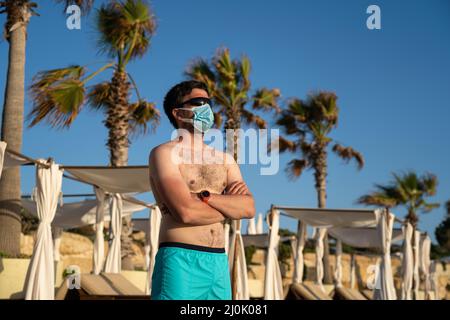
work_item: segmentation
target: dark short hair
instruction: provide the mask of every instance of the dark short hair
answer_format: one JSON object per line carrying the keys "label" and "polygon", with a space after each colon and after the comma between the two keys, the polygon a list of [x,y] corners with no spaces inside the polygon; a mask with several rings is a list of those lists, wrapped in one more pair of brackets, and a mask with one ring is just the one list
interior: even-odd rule
{"label": "dark short hair", "polygon": [[166,95],[164,99],[164,103],[163,104],[165,113],[174,127],[177,128],[177,124],[173,115],[172,110],[177,106],[183,102],[183,97],[191,93],[193,89],[201,89],[205,91],[209,94],[206,84],[200,81],[192,80],[188,80],[177,84],[170,89]]}

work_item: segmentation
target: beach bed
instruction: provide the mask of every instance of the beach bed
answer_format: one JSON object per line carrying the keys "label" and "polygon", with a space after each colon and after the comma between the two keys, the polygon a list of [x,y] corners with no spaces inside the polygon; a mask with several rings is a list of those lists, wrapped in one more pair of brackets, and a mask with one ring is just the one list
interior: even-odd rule
{"label": "beach bed", "polygon": [[80,283],[80,289],[68,289],[68,281],[63,281],[62,286],[56,291],[55,300],[110,300],[133,299],[150,299],[150,296],[145,294],[122,275],[121,274],[107,273],[103,273],[99,275],[89,274],[81,274]]}

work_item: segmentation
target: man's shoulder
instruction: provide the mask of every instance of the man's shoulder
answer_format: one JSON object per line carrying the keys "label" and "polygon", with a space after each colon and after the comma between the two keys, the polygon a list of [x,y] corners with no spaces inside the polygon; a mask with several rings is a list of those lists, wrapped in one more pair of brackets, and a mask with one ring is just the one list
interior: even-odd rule
{"label": "man's shoulder", "polygon": [[162,156],[166,155],[167,153],[172,151],[175,145],[175,142],[173,141],[169,141],[164,143],[163,143],[155,147],[150,151],[149,158],[150,161],[154,160],[159,157]]}

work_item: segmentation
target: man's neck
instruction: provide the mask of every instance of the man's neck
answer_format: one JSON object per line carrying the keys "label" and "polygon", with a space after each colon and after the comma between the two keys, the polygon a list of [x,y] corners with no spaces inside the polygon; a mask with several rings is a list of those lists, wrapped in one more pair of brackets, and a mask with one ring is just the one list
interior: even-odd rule
{"label": "man's neck", "polygon": [[195,150],[200,150],[204,148],[205,144],[203,140],[203,133],[192,132],[185,129],[180,129],[182,130],[178,130],[178,134],[177,141],[182,144],[183,147]]}

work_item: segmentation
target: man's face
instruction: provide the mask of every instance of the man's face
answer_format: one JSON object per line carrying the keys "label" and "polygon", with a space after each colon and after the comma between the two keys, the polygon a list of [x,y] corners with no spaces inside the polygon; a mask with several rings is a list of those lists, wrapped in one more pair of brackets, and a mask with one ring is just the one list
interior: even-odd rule
{"label": "man's face", "polygon": [[[193,112],[186,110],[178,109],[176,108],[172,110],[172,113],[177,122],[178,128],[185,129],[193,132],[193,123],[187,123],[179,119],[184,118],[184,119],[193,117]],[[209,98],[208,93],[202,89],[194,88],[191,92],[183,97],[182,102],[185,102],[191,99],[196,98]],[[183,105],[183,109],[191,109],[197,106],[187,103]]]}

